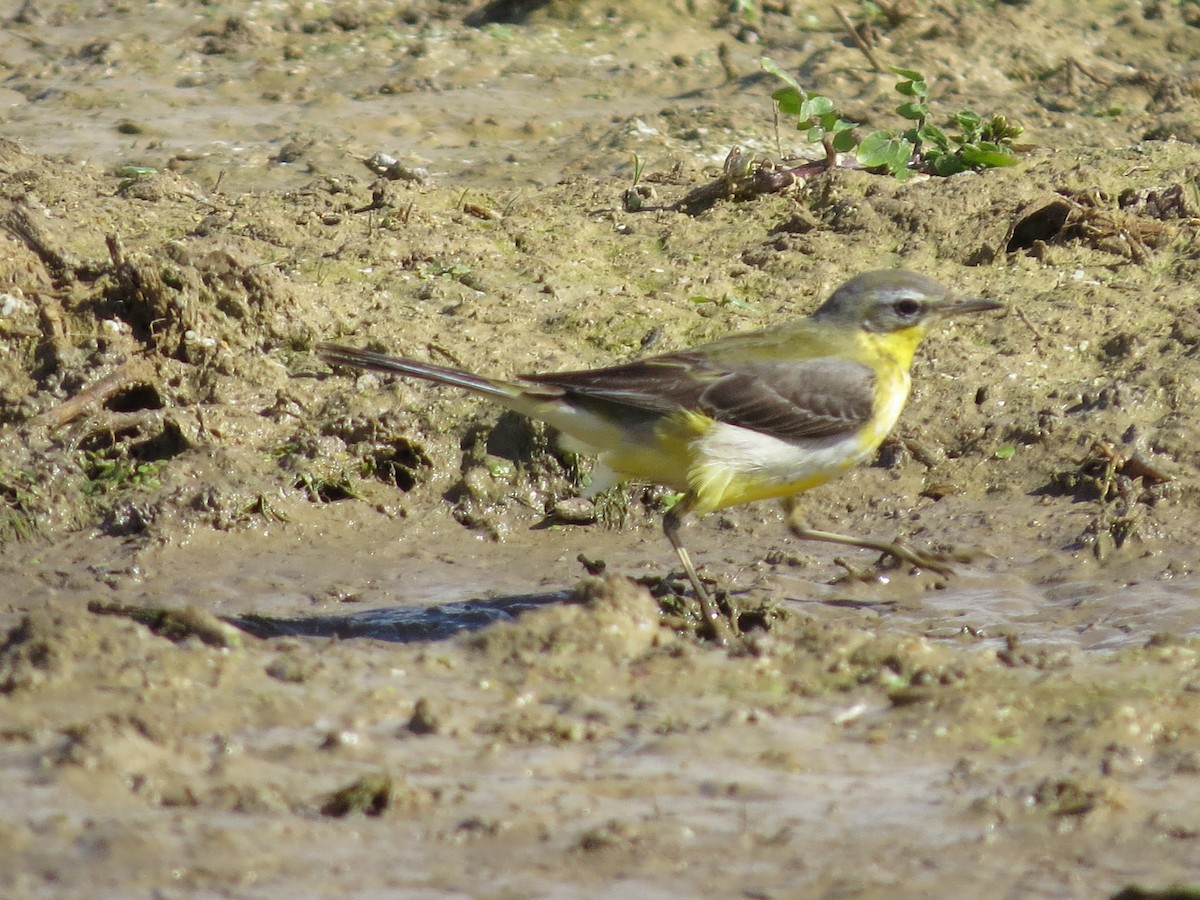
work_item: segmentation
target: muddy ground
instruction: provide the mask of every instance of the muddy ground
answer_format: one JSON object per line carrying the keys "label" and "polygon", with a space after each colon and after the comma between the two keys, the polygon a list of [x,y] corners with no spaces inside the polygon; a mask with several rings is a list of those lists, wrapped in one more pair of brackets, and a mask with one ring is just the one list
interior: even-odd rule
{"label": "muddy ground", "polygon": [[[0,3],[0,563],[7,586],[0,609],[0,893],[7,897],[1107,896],[1127,888],[1200,887],[1200,508],[1200,10],[1194,2],[848,5],[882,63],[922,69],[937,119],[968,108],[1023,124],[1021,163],[1009,169],[905,181],[843,168],[818,174],[788,191],[681,213],[672,205],[717,176],[732,146],[775,160],[813,148],[773,115],[767,55],[871,129],[898,126],[893,74],[875,72],[831,9],[777,1],[731,12],[719,4],[165,3]],[[745,641],[726,651],[702,640],[659,523],[667,492],[635,486],[581,502],[589,463],[560,453],[545,430],[438,387],[328,370],[310,350],[330,338],[498,374],[600,365],[805,315],[849,274],[897,264],[1006,302],[1007,312],[953,324],[926,340],[902,423],[874,463],[804,498],[813,525],[971,555],[952,577],[880,567],[870,554],[791,542],[776,507],[764,503],[709,517],[688,532],[697,563],[741,608]],[[648,208],[631,213],[623,196],[636,179]]]}

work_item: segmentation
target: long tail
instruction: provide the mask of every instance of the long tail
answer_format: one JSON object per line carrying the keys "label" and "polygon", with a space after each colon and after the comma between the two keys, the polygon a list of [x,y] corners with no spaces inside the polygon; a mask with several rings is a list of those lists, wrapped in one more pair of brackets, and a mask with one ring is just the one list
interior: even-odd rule
{"label": "long tail", "polygon": [[322,342],[315,346],[316,354],[327,364],[402,374],[438,383],[447,384],[472,392],[511,402],[522,393],[518,386],[501,381],[489,379],[461,370],[399,358],[375,352]]}
{"label": "long tail", "polygon": [[[574,402],[565,388],[551,383],[523,383],[487,378],[461,370],[389,356],[384,354],[322,342],[315,346],[316,354],[327,364],[395,373],[448,385],[491,398],[524,415],[545,421],[560,431],[569,441],[569,448],[581,452],[597,453],[621,447],[632,441],[646,441],[642,420],[636,417],[632,424],[624,422],[620,416],[603,410],[589,410],[587,405]],[[601,474],[596,483],[605,480]]]}

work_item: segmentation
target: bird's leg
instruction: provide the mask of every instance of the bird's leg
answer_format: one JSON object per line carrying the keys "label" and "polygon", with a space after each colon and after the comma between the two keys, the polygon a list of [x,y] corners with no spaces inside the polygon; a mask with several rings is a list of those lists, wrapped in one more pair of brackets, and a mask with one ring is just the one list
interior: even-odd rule
{"label": "bird's leg", "polygon": [[943,575],[951,575],[955,572],[946,562],[930,554],[924,553],[899,542],[888,542],[842,535],[810,528],[800,521],[798,504],[793,496],[783,499],[786,524],[793,535],[800,540],[814,540],[873,550],[902,562]]}
{"label": "bird's leg", "polygon": [[680,532],[690,509],[689,497],[685,497],[677,503],[665,514],[663,522],[663,531],[675,550],[686,575],[691,583],[700,607],[702,618],[716,641],[723,645],[728,645],[734,637],[734,629],[722,614],[700,579],[681,540]]}

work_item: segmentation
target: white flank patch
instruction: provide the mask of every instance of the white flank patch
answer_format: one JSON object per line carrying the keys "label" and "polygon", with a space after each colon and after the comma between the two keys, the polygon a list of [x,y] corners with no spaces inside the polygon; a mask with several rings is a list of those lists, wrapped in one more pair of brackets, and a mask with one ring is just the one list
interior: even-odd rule
{"label": "white flank patch", "polygon": [[808,441],[801,445],[733,425],[717,423],[694,443],[700,467],[716,466],[757,482],[786,485],[834,474],[869,457],[874,450],[874,446],[864,449],[858,436],[854,435],[832,439]]}

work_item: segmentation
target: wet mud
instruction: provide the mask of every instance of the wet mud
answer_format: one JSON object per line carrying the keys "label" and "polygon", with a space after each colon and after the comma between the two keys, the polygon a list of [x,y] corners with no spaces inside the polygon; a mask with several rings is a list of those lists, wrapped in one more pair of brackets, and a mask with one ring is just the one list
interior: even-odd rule
{"label": "wet mud", "polygon": [[[0,7],[0,568],[8,588],[0,605],[0,894],[15,897],[1113,896],[1126,889],[1200,891],[1200,418],[1200,19],[1193,4],[902,4],[847,10],[875,57],[927,74],[933,115],[1001,114],[1026,128],[1016,167],[903,181],[847,167],[812,173],[785,191],[685,208],[684,198],[717,178],[732,147],[759,159],[822,154],[773,112],[767,55],[871,129],[897,126],[895,75],[877,72],[832,10],[776,3],[731,12],[722,4],[346,4],[277,6],[164,2],[147,6],[24,3]],[[807,314],[850,274],[899,265],[1007,306],[931,334],[917,356],[912,400],[874,462],[802,498],[811,525],[962,556],[950,577],[889,566],[863,551],[795,543],[772,504],[735,508],[692,525],[687,540],[701,571],[740,613],[743,640],[725,650],[699,638],[685,580],[659,527],[668,492],[634,485],[584,501],[590,462],[562,452],[547,429],[439,387],[327,368],[311,349],[329,339],[494,374],[579,368],[677,349]]]}

